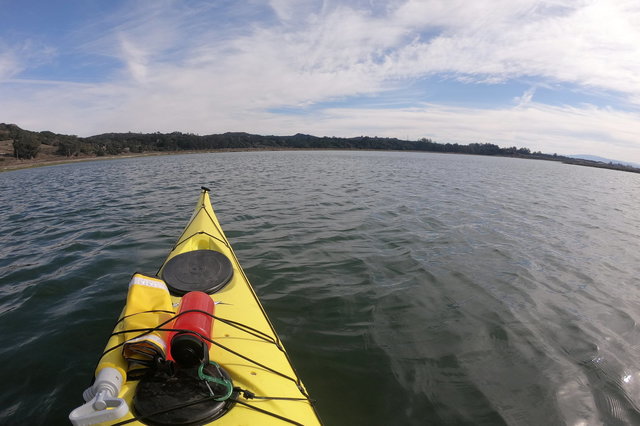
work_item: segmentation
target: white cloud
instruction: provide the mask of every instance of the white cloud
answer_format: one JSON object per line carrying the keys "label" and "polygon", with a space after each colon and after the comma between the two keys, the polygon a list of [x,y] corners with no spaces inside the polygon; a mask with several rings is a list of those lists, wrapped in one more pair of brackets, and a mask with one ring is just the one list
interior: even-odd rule
{"label": "white cloud", "polygon": [[640,76],[636,71],[640,66],[640,25],[636,25],[640,19],[640,3],[601,0],[586,2],[557,2],[552,9],[550,3],[538,1],[506,2],[489,7],[486,2],[471,2],[467,7],[455,1],[443,3],[433,1],[421,3],[410,2],[397,12],[398,18],[417,26],[421,22],[432,22],[443,27],[437,36],[427,40],[418,40],[404,47],[399,47],[392,57],[394,71],[401,75],[415,76],[435,72],[449,72],[482,77],[489,75],[503,79],[532,76],[612,90],[637,96],[640,92]]}
{"label": "white cloud", "polygon": [[[632,101],[640,96],[640,24],[640,4],[620,1],[548,1],[532,0],[491,2],[454,0],[407,1],[381,15],[375,15],[368,9],[347,6],[273,0],[269,3],[286,24],[259,22],[237,22],[245,31],[229,39],[216,28],[217,22],[206,25],[213,17],[207,11],[190,9],[173,2],[160,2],[153,7],[130,10],[106,32],[84,47],[117,58],[129,72],[129,77],[141,83],[152,72],[158,85],[155,90],[161,94],[163,80],[173,81],[178,75],[191,75],[191,87],[204,94],[213,89],[211,81],[216,80],[226,87],[254,89],[259,93],[276,92],[282,105],[294,105],[385,90],[404,80],[444,73],[456,76],[463,81],[488,83],[523,77],[536,77],[626,93]],[[121,80],[115,84],[131,84]]]}
{"label": "white cloud", "polygon": [[311,13],[312,13],[316,10],[321,11],[323,4],[318,5],[318,2],[313,0],[269,0],[268,3],[279,19],[286,22],[294,20],[303,19]]}
{"label": "white cloud", "polygon": [[57,49],[40,44],[35,43],[30,40],[21,41],[20,43],[10,44],[4,41],[0,37],[0,83],[4,80],[13,78],[29,67],[36,67],[46,62],[55,56],[56,50]]}
{"label": "white cloud", "polygon": [[146,52],[142,49],[135,45],[124,36],[121,36],[120,40],[121,54],[121,58],[127,65],[132,77],[139,82],[144,82],[147,75],[147,65],[148,61]]}
{"label": "white cloud", "polygon": [[524,92],[522,96],[514,98],[514,101],[517,103],[518,107],[522,107],[527,105],[531,103],[531,102],[535,93],[536,88],[535,87],[531,87]]}
{"label": "white cloud", "polygon": [[19,73],[22,69],[17,60],[12,52],[8,51],[0,51],[0,80],[4,79],[8,79]]}

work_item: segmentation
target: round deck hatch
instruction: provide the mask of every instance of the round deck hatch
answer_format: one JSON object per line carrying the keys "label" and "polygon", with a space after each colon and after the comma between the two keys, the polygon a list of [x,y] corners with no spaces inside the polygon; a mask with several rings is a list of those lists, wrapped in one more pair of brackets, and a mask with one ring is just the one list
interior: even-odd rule
{"label": "round deck hatch", "polygon": [[219,252],[211,250],[197,250],[195,251],[185,252],[170,259],[164,267],[162,274],[162,278],[166,283],[171,293],[181,296],[191,291],[200,291],[209,294],[215,293],[223,288],[231,279],[233,275],[233,268],[230,260],[223,254]]}

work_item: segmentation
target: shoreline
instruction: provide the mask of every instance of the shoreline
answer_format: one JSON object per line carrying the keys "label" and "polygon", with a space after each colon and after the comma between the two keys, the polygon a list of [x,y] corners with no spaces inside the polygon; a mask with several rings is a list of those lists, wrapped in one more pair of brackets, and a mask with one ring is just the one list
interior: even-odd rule
{"label": "shoreline", "polygon": [[61,159],[55,158],[39,158],[27,160],[17,160],[13,159],[7,164],[0,160],[0,173],[32,168],[36,168],[57,165],[77,163],[81,162],[102,161],[131,158],[161,156],[196,154],[222,152],[239,152],[262,151],[285,151],[308,150],[315,150],[313,149],[275,148],[225,148],[227,149],[173,151],[134,153],[114,155],[96,156],[80,156],[73,158],[66,157]]}
{"label": "shoreline", "polygon": [[[175,155],[234,152],[281,151],[344,151],[393,152],[409,152],[439,154],[470,155],[478,155],[465,153],[424,151],[406,150],[353,149],[335,148],[303,148],[281,147],[262,147],[260,148],[230,148],[203,150],[164,151],[98,156],[80,156],[73,158],[63,158],[49,154],[44,157],[27,160],[18,160],[8,156],[0,157],[0,173],[25,169],[94,161],[105,161],[119,159]],[[525,159],[558,162],[565,164],[635,173],[640,173],[640,169],[623,168],[608,164],[576,159],[572,161],[566,161],[566,158],[556,160],[547,158],[538,158],[527,156],[489,155],[495,157]],[[6,158],[11,160],[5,163]]]}

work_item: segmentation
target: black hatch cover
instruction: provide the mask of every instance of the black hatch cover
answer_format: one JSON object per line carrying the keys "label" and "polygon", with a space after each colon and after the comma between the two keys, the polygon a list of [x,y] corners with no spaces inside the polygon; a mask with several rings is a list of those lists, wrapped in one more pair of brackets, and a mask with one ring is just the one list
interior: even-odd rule
{"label": "black hatch cover", "polygon": [[231,279],[233,275],[233,268],[230,260],[223,254],[219,252],[211,250],[197,250],[183,253],[174,257],[168,261],[163,270],[162,277],[173,294],[181,296],[191,291],[200,291],[210,294],[215,293],[223,288]]}

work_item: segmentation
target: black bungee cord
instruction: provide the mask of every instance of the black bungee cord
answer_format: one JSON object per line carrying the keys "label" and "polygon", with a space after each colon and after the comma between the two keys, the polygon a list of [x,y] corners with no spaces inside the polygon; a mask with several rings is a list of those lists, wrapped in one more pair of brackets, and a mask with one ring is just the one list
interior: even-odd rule
{"label": "black bungee cord", "polygon": [[[245,399],[276,400],[307,401],[313,405],[314,401],[310,398],[302,386],[299,377],[294,378],[267,366],[239,353],[195,331],[184,329],[162,328],[183,314],[195,312],[205,314],[228,325],[262,340],[275,345],[279,350],[284,351],[279,342],[267,334],[250,326],[235,321],[222,318],[205,311],[195,309],[182,312],[152,328],[132,329],[111,332],[110,337],[127,333],[141,332],[135,338],[144,336],[154,331],[187,332],[195,335],[221,348],[274,374],[294,382],[304,398],[258,396],[248,390],[238,387],[234,387],[234,391],[242,394]],[[208,396],[199,400],[177,405],[160,411],[142,416],[136,416],[113,425],[124,425],[140,420],[208,401],[217,396]],[[234,398],[229,398],[228,400],[266,415],[274,417],[291,424],[304,426],[300,423]],[[99,360],[112,351],[123,346],[126,341],[105,350]],[[128,316],[146,313],[161,312],[172,312],[155,310],[136,313]],[[121,318],[116,324],[120,323],[125,318]]]}

